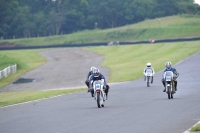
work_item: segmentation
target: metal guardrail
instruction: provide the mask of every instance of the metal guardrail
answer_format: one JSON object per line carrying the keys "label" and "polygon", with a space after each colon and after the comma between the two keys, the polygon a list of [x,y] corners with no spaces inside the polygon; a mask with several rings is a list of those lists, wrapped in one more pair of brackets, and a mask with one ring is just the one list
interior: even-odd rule
{"label": "metal guardrail", "polygon": [[11,73],[16,73],[17,67],[16,63],[15,65],[6,67],[6,68],[0,71],[0,79],[8,77]]}
{"label": "metal guardrail", "polygon": [[[78,44],[62,44],[48,45],[32,46],[21,46],[5,47],[1,47],[1,44],[0,46],[0,50],[10,50],[27,49],[32,49],[49,48],[70,47],[82,47],[99,46],[104,46],[121,45],[126,45],[143,44],[148,44],[150,43],[149,40],[144,41],[128,42],[115,41],[113,42],[104,42],[94,43]],[[197,37],[193,38],[182,38],[168,39],[158,40],[154,40],[154,44],[159,43],[177,42],[190,41],[199,41],[200,39],[200,37]]]}

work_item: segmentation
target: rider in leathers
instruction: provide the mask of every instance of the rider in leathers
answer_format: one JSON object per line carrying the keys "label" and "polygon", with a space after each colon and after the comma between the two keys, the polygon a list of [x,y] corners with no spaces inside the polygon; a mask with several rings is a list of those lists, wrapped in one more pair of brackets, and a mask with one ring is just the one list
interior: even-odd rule
{"label": "rider in leathers", "polygon": [[90,87],[90,91],[94,91],[93,88],[93,82],[96,80],[102,80],[103,79],[104,80],[104,84],[103,88],[107,96],[108,96],[109,86],[107,85],[105,77],[104,78],[103,74],[101,74],[99,69],[97,68],[95,68],[92,75],[90,77],[90,83],[89,81]]}
{"label": "rider in leathers", "polygon": [[[176,79],[178,78],[179,74],[176,70],[176,69],[171,67],[172,63],[171,65],[171,62],[166,62],[165,64],[166,70],[165,68],[164,72],[168,71],[172,71],[174,75],[173,82],[174,80],[175,86],[175,91],[177,91],[177,80]],[[164,77],[163,79],[162,77],[162,82],[164,86],[164,88],[163,92],[167,91],[166,90]]]}
{"label": "rider in leathers", "polygon": [[88,89],[89,92],[89,77],[92,75],[95,68],[93,65],[92,67],[91,67],[86,79],[85,84],[87,85]]}
{"label": "rider in leathers", "polygon": [[[154,69],[149,61],[146,65],[146,67],[143,72],[144,76],[144,81],[146,81],[146,76],[145,76],[147,69],[151,69],[151,70],[154,76],[155,72]],[[153,77],[152,75],[151,82],[152,84],[153,82]]]}

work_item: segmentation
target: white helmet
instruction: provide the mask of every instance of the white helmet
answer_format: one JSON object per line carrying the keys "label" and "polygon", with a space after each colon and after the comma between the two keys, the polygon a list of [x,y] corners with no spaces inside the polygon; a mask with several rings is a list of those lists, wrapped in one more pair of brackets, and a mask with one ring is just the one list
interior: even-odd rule
{"label": "white helmet", "polygon": [[149,61],[146,65],[147,67],[151,67],[151,63]]}
{"label": "white helmet", "polygon": [[91,73],[92,71],[92,74],[95,68],[93,65],[90,69]]}

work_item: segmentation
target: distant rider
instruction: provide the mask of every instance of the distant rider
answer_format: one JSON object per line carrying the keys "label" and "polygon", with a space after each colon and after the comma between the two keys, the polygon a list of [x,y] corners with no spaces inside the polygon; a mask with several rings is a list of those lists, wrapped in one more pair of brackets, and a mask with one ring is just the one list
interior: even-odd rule
{"label": "distant rider", "polygon": [[102,80],[103,79],[104,80],[104,84],[103,88],[107,96],[108,96],[109,86],[107,85],[105,77],[104,78],[103,74],[101,74],[99,69],[97,68],[95,68],[92,75],[91,74],[89,85],[90,83],[89,87],[90,85],[90,91],[94,91],[93,88],[93,82],[96,80]]}
{"label": "distant rider", "polygon": [[91,67],[86,79],[85,84],[86,84],[88,88],[88,93],[89,91],[89,79],[91,75],[92,75],[95,68],[93,65],[92,67]]}
{"label": "distant rider", "polygon": [[[146,81],[146,75],[145,77],[146,71],[150,69],[152,71],[153,75],[155,74],[154,69],[151,65],[151,63],[149,61],[146,65],[146,67],[143,72],[144,76],[144,81]],[[153,82],[153,77],[152,75],[151,82],[152,84]]]}
{"label": "distant rider", "polygon": [[[177,91],[177,80],[176,79],[178,78],[179,74],[174,67],[173,69],[172,66],[171,62],[166,62],[165,64],[166,70],[165,68],[164,72],[168,71],[172,71],[174,75],[173,80],[175,84],[175,91]],[[163,79],[162,77],[162,82],[164,86],[164,88],[163,92],[167,91],[166,90],[164,77]]]}

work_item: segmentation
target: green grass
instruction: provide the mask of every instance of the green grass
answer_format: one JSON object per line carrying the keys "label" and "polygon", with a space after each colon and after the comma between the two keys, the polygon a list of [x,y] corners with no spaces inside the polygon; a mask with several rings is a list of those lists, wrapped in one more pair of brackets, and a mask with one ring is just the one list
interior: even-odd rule
{"label": "green grass", "polygon": [[0,93],[0,107],[16,104],[30,101],[46,98],[49,98],[55,96],[64,94],[68,94],[78,92],[85,90],[87,89],[82,88],[81,89],[77,89],[63,90],[57,90],[41,91],[29,91],[13,92],[6,92]]}
{"label": "green grass", "polygon": [[8,57],[9,56],[3,55],[0,54],[0,61],[1,59],[0,66],[0,70],[2,70],[7,67],[10,66],[15,65],[12,63],[16,62],[17,64],[18,61],[16,59]]}
{"label": "green grass", "polygon": [[195,125],[197,126],[192,127],[190,131],[193,132],[195,132],[200,131],[200,124]]}
{"label": "green grass", "polygon": [[153,38],[157,40],[160,39],[176,38],[189,37],[200,37],[200,16],[184,15],[176,15],[178,16],[173,16],[148,20],[139,23],[127,25],[122,27],[103,30],[99,29],[82,31],[71,34],[65,35],[60,35],[45,37],[44,37],[21,39],[0,40],[0,43],[6,42],[18,44],[18,45],[29,46],[34,45],[32,46],[41,45],[63,44],[75,44],[92,43],[99,42],[122,41],[134,41],[149,40],[149,38]]}
{"label": "green grass", "polygon": [[0,80],[0,88],[9,84],[15,80],[20,76],[31,70],[32,70],[45,63],[46,61],[46,59],[38,54],[38,53],[43,50],[39,49],[41,50],[19,50],[1,51],[0,54],[0,70],[2,70],[7,67],[11,65],[17,64],[17,72],[18,73],[9,75],[9,77],[1,79]]}
{"label": "green grass", "polygon": [[110,73],[109,82],[129,81],[137,79],[143,77],[143,70],[146,65],[147,62],[151,62],[156,72],[157,72],[164,69],[165,68],[164,64],[168,61],[172,62],[172,64],[175,64],[181,60],[187,57],[192,55],[200,50],[200,41],[195,41],[191,42],[181,42],[177,43],[151,44],[136,45],[116,46],[105,47],[107,46],[99,47],[95,47],[85,49],[87,50],[91,50],[100,54],[104,56],[104,60],[102,65],[110,69]]}

